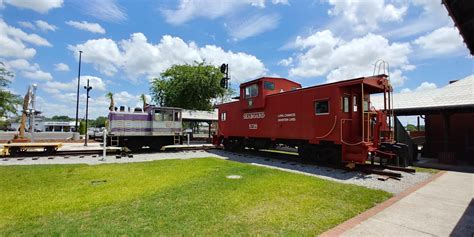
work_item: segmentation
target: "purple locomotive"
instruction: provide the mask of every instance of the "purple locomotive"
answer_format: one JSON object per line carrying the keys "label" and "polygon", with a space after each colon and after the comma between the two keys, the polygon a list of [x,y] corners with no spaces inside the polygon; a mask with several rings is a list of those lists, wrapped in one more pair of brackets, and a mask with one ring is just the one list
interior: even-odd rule
{"label": "purple locomotive", "polygon": [[136,150],[140,149],[144,146],[148,146],[149,148],[158,150],[165,146],[180,143],[180,138],[182,134],[182,109],[171,107],[163,107],[147,106],[144,113],[140,108],[135,109],[134,112],[126,112],[123,106],[119,111],[110,111],[108,116],[107,137],[107,145],[126,147],[132,150]]}

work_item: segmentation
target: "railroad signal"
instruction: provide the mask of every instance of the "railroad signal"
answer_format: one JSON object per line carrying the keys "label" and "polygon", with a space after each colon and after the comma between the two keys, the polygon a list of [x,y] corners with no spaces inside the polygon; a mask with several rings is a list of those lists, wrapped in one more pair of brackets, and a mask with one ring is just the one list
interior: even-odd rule
{"label": "railroad signal", "polygon": [[222,64],[220,67],[220,72],[224,74],[224,78],[222,78],[220,82],[220,86],[226,89],[228,89],[228,81],[230,80],[229,73],[229,69],[228,64]]}

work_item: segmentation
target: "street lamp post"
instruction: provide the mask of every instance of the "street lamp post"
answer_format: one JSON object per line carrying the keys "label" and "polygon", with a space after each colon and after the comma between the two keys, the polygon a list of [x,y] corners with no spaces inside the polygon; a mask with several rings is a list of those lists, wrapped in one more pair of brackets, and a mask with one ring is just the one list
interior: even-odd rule
{"label": "street lamp post", "polygon": [[92,88],[93,87],[89,86],[89,78],[87,81],[87,86],[83,86],[85,87],[83,88],[87,90],[86,99],[86,113],[85,130],[85,141],[84,146],[87,146],[88,138],[88,103],[89,97],[90,99],[89,93]]}
{"label": "street lamp post", "polygon": [[78,132],[78,119],[79,101],[79,93],[80,83],[81,65],[81,57],[82,51],[79,51],[79,68],[78,72],[77,87],[77,94],[76,109],[76,113],[75,128],[75,132]]}

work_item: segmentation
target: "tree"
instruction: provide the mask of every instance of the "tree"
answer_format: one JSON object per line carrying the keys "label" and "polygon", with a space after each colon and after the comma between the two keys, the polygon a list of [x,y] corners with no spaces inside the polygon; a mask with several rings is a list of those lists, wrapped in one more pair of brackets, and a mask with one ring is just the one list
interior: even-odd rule
{"label": "tree", "polygon": [[12,82],[8,79],[13,78],[14,74],[5,69],[4,65],[1,61],[0,64],[0,117],[6,117],[8,113],[17,114],[17,110],[16,106],[21,104],[22,103],[20,95],[16,95],[12,93],[7,89],[9,85]]}
{"label": "tree", "polygon": [[80,121],[79,126],[79,131],[80,135],[84,135],[86,134],[86,130],[85,121]]}
{"label": "tree", "polygon": [[70,116],[62,115],[55,115],[49,120],[54,121],[74,121],[74,119],[69,117]]}
{"label": "tree", "polygon": [[108,92],[106,95],[106,97],[110,100],[109,111],[114,111],[114,107],[115,107],[114,103],[113,94],[112,92]]}
{"label": "tree", "polygon": [[187,64],[183,65],[174,65],[161,74],[161,78],[156,78],[152,81],[150,90],[153,98],[160,106],[179,107],[186,109],[207,110],[211,110],[213,106],[211,100],[219,97],[223,95],[226,90],[220,86],[220,82],[223,76],[218,67],[205,64],[205,62],[196,62],[191,65]]}
{"label": "tree", "polygon": [[108,118],[103,116],[100,116],[96,118],[94,122],[95,122],[95,126],[98,127],[105,127],[106,123],[106,122]]}

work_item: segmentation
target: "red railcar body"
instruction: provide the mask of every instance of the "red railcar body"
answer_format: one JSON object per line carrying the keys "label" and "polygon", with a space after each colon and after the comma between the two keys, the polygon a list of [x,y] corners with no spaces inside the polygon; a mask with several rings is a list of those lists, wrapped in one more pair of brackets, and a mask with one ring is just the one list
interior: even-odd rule
{"label": "red railcar body", "polygon": [[389,106],[391,87],[387,75],[364,77],[332,83],[303,88],[298,83],[282,78],[263,77],[240,85],[240,95],[238,101],[218,105],[219,112],[218,131],[215,141],[229,149],[240,149],[244,147],[263,149],[272,147],[276,144],[283,144],[297,148],[301,156],[306,159],[349,162],[354,163],[365,163],[369,153],[377,151],[381,143],[393,138],[387,117],[390,111],[387,107],[384,112],[371,109],[370,102],[370,94],[383,93]]}

